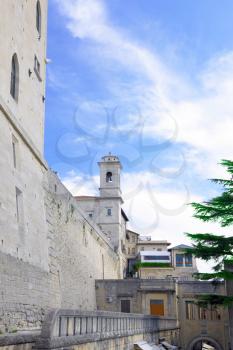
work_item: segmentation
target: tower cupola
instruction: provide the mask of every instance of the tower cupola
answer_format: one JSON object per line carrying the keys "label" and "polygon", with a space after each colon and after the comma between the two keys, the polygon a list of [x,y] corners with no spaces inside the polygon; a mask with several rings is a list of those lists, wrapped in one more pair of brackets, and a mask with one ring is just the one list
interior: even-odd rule
{"label": "tower cupola", "polygon": [[103,197],[120,197],[121,199],[120,178],[120,174],[122,167],[118,157],[113,155],[110,152],[109,155],[105,156],[102,157],[100,162],[98,163],[100,168],[100,196]]}

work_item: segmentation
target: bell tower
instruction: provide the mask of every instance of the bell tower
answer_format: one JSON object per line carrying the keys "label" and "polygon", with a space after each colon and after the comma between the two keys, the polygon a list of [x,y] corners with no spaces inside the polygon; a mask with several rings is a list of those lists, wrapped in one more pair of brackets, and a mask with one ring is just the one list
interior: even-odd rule
{"label": "bell tower", "polygon": [[121,198],[122,192],[121,194],[120,183],[120,175],[122,167],[118,157],[110,154],[106,156],[103,156],[100,162],[98,163],[100,168],[100,197],[115,197]]}

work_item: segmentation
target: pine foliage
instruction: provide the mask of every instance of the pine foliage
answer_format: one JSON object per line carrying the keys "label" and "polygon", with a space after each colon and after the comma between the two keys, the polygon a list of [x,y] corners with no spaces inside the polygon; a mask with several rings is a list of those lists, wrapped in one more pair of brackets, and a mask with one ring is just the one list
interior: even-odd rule
{"label": "pine foliage", "polygon": [[[192,239],[194,244],[192,249],[186,251],[193,254],[193,255],[206,261],[213,259],[215,262],[212,273],[196,273],[195,277],[201,280],[211,280],[213,284],[217,280],[233,280],[233,273],[227,269],[227,265],[233,265],[233,236],[229,237],[212,233],[194,233],[196,234],[186,233],[187,236]],[[229,179],[212,179],[211,181],[222,186],[223,190],[222,194],[203,203],[190,203],[194,209],[194,217],[199,219],[204,222],[218,222],[223,228],[233,224],[233,161],[227,160],[222,160],[220,164],[225,167],[229,175]],[[204,295],[199,299],[199,303],[217,305],[217,304],[226,306],[233,302],[233,297],[213,294],[214,295]]]}

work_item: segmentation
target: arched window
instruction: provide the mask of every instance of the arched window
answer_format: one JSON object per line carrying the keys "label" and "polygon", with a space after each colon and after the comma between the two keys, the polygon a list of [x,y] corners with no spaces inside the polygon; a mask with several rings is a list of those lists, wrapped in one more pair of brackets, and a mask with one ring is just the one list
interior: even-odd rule
{"label": "arched window", "polygon": [[39,34],[39,38],[41,35],[41,8],[40,3],[41,2],[37,1],[36,8],[36,27]]}
{"label": "arched window", "polygon": [[11,68],[11,77],[10,92],[13,98],[17,101],[18,99],[19,81],[19,66],[17,56],[15,53],[12,57]]}
{"label": "arched window", "polygon": [[112,182],[112,172],[107,172],[106,175],[106,182]]}

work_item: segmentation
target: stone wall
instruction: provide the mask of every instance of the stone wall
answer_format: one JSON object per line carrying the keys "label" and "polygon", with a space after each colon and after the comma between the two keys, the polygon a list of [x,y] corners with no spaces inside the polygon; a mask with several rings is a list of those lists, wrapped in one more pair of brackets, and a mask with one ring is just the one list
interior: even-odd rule
{"label": "stone wall", "polygon": [[[50,309],[55,307],[76,308],[83,310],[92,310],[96,309],[95,284],[95,279],[106,278],[119,278],[119,261],[118,257],[98,227],[88,222],[80,211],[76,201],[53,172],[49,171],[44,176],[43,184],[44,188],[45,207],[47,227],[47,239],[43,247],[45,256],[48,256],[48,266],[45,268],[26,261],[21,257],[5,253],[3,247],[0,256],[0,328],[2,332],[8,331],[13,332],[18,329],[26,329],[40,327],[45,313]],[[37,237],[40,237],[40,230]],[[36,253],[36,245],[34,255]]]}
{"label": "stone wall", "polygon": [[[44,109],[45,105],[42,97],[45,95],[45,75],[46,65],[45,61],[46,55],[47,29],[47,0],[40,0],[41,12],[41,33],[40,38],[36,26],[36,1],[18,0],[1,0],[0,42],[1,61],[0,70],[0,95],[16,117],[18,121],[33,141],[35,147],[43,154],[44,140]],[[10,94],[11,64],[12,56],[16,53],[19,64],[19,92],[18,101],[15,101]],[[40,80],[34,69],[34,64],[35,54],[40,64]]]}
{"label": "stone wall", "polygon": [[58,285],[52,275],[38,267],[32,265],[19,259],[3,253],[0,253],[0,287],[1,291],[0,304],[0,329],[2,333],[7,332],[14,332],[18,329],[23,329],[36,328],[40,327],[46,311],[50,308],[58,306],[60,299]]}
{"label": "stone wall", "polygon": [[48,172],[48,186],[46,190],[46,199],[48,230],[50,264],[50,272],[58,275],[61,292],[61,307],[70,308],[74,307],[86,310],[92,310],[96,308],[95,293],[95,279],[106,278],[119,278],[119,259],[108,241],[100,230],[90,219],[89,223],[80,210],[77,202],[61,183],[55,174]]}

